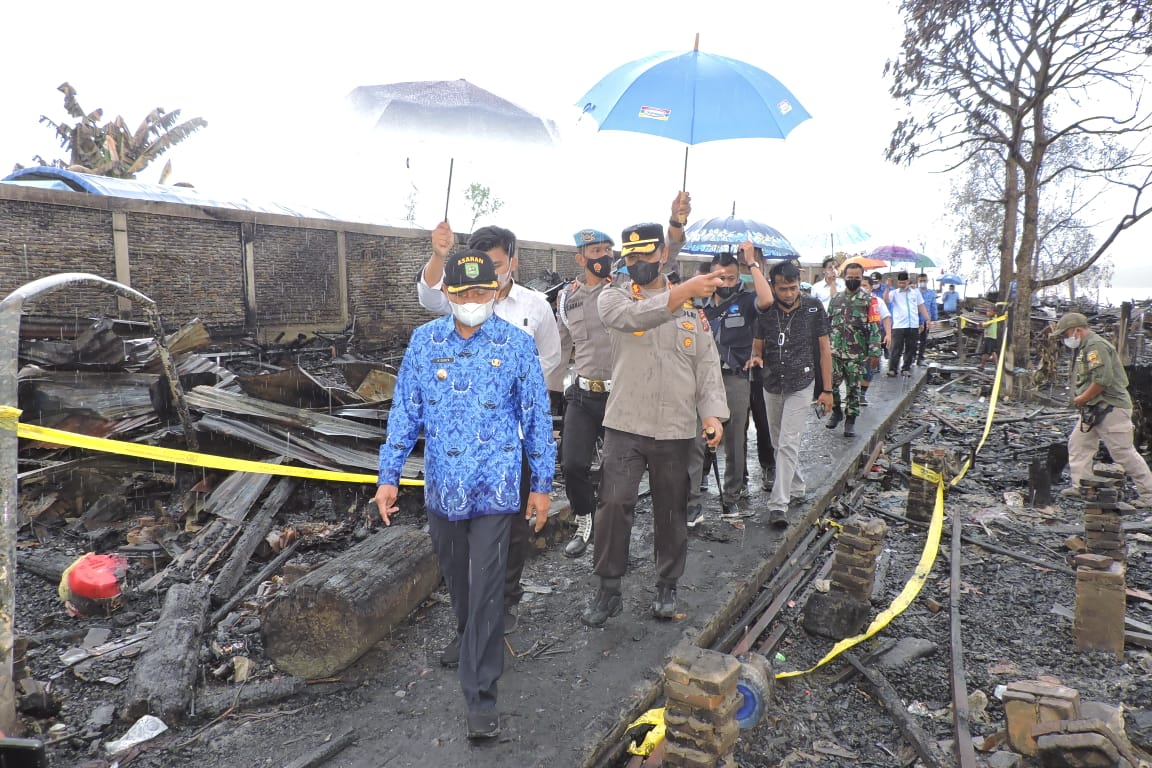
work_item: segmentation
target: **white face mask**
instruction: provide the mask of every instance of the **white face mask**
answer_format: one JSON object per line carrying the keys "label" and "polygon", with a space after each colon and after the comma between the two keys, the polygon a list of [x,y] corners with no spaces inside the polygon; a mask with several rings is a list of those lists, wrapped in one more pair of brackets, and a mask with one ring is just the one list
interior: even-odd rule
{"label": "white face mask", "polygon": [[512,279],[511,271],[500,274],[496,276],[500,290],[508,286]]}
{"label": "white face mask", "polygon": [[491,317],[494,307],[494,302],[486,302],[484,303],[476,303],[452,304],[452,313],[454,318],[465,326],[476,327],[482,324]]}
{"label": "white face mask", "polygon": [[1074,336],[1070,337],[1065,337],[1063,340],[1064,345],[1068,348],[1073,350],[1078,349],[1081,343],[1081,340],[1079,336]]}

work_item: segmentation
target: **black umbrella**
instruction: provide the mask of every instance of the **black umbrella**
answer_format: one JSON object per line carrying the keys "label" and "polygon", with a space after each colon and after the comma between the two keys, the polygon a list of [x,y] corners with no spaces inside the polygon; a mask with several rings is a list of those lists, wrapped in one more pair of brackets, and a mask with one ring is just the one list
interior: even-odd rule
{"label": "black umbrella", "polygon": [[[464,80],[450,81],[420,81],[356,87],[347,97],[357,111],[374,120],[374,129],[394,137],[402,136],[421,141],[433,139],[451,151],[466,142],[500,142],[524,145],[549,146],[555,142],[556,128],[553,122],[540,117],[499,96]],[[450,197],[454,154],[449,168],[448,193]]]}

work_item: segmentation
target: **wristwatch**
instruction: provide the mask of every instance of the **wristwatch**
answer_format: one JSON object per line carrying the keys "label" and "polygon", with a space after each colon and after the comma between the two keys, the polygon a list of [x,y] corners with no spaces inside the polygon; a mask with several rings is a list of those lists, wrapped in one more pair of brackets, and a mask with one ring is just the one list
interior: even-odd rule
{"label": "wristwatch", "polygon": [[677,228],[681,228],[685,225],[675,218],[670,218],[668,223],[670,227]]}

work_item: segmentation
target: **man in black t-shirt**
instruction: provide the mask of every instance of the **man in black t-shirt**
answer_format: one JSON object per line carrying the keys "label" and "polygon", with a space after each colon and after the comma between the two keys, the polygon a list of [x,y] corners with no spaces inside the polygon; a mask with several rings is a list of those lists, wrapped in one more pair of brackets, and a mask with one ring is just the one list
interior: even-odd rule
{"label": "man in black t-shirt", "polygon": [[[711,330],[718,351],[730,418],[723,432],[724,464],[723,488],[719,489],[723,503],[732,512],[738,512],[741,496],[748,494],[745,484],[746,454],[746,429],[750,400],[749,370],[756,319],[773,301],[771,290],[754,256],[752,243],[744,243],[739,257],[752,273],[754,291],[744,290],[741,283],[737,258],[729,253],[718,254],[713,260],[709,274],[719,274],[723,281],[701,310]],[[690,481],[688,510],[689,520],[695,519],[701,511],[700,486],[706,449],[703,438],[697,438],[689,462]]]}
{"label": "man in black t-shirt", "polygon": [[832,367],[828,317],[819,299],[799,295],[800,272],[792,262],[781,262],[772,267],[768,275],[776,302],[759,317],[750,363],[754,366],[762,366],[766,407],[776,454],[776,476],[768,504],[767,521],[775,528],[787,527],[789,507],[796,507],[806,499],[807,488],[799,463],[799,447],[812,403],[809,391],[818,370],[822,378],[822,388],[817,400],[817,407],[823,413],[832,409]]}

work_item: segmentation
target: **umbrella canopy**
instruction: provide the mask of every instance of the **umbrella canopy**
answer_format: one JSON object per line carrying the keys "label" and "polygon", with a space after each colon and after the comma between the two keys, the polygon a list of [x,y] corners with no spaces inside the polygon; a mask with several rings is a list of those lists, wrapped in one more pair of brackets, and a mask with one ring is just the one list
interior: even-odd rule
{"label": "umbrella canopy", "polygon": [[[599,130],[615,130],[648,134],[672,139],[690,145],[719,140],[746,138],[784,138],[800,123],[810,118],[809,113],[777,79],[763,70],[736,59],[700,52],[698,34],[694,50],[686,52],[661,52],[621,65],[600,80],[576,104],[597,123]],[[687,147],[685,153],[685,183],[687,168]]]}
{"label": "umbrella canopy", "polygon": [[494,140],[537,145],[554,144],[556,132],[554,124],[464,79],[450,81],[418,81],[356,87],[347,97],[357,111],[375,120],[374,127],[380,131],[411,134],[422,139],[432,136],[451,140],[468,141],[481,137],[486,141]]}
{"label": "umbrella canopy", "polygon": [[843,272],[844,268],[851,264],[858,264],[865,270],[883,268],[889,266],[887,262],[865,256],[857,256],[845,260],[840,266],[840,271]]}
{"label": "umbrella canopy", "polygon": [[837,228],[830,227],[824,231],[815,230],[808,233],[793,242],[800,249],[824,250],[831,254],[846,246],[859,244],[872,239],[872,235],[856,224],[848,224]]}
{"label": "umbrella canopy", "polygon": [[962,285],[966,282],[964,278],[954,274],[943,274],[938,279],[939,283],[947,285]]}
{"label": "umbrella canopy", "polygon": [[739,60],[694,50],[687,52],[661,52],[622,65],[605,76],[584,95],[578,105],[598,123],[600,130],[617,130],[644,133],[673,139],[690,145],[719,140],[741,138],[783,138],[811,115],[781,83],[767,72]]}
{"label": "umbrella canopy", "polygon": [[915,263],[922,255],[906,247],[897,245],[885,245],[876,248],[867,254],[868,258],[888,262],[904,262]]}
{"label": "umbrella canopy", "polygon": [[766,258],[792,258],[798,255],[787,239],[778,231],[772,227],[757,221],[729,216],[709,219],[695,222],[685,229],[685,244],[680,252],[694,254],[715,254],[735,251],[738,246],[746,241],[750,241],[762,250]]}

